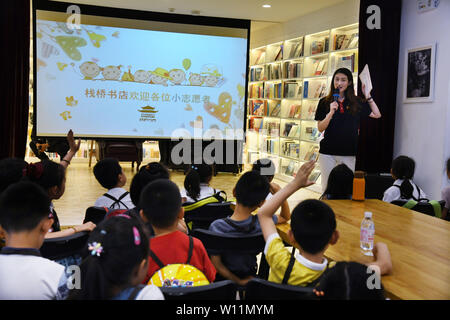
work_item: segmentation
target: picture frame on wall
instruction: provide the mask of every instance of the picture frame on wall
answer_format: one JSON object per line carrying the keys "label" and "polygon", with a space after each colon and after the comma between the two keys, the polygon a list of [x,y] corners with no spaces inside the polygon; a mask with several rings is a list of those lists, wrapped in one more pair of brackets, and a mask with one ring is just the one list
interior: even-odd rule
{"label": "picture frame on wall", "polygon": [[434,99],[434,81],[435,65],[436,43],[434,43],[406,50],[405,63],[405,75],[403,99],[404,103],[432,102]]}

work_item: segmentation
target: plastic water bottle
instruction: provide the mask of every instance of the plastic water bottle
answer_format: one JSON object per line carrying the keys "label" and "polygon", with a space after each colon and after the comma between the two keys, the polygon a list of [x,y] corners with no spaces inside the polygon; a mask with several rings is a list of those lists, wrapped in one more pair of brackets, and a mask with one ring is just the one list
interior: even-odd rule
{"label": "plastic water bottle", "polygon": [[372,250],[373,250],[374,237],[375,233],[375,228],[374,223],[372,219],[372,212],[365,212],[364,217],[361,224],[360,237],[360,246],[364,255],[371,256],[373,256]]}

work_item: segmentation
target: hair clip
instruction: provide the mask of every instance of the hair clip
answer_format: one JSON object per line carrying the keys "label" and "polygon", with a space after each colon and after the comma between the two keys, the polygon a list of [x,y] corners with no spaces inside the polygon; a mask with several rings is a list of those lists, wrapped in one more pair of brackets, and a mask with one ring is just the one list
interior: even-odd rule
{"label": "hair clip", "polygon": [[319,297],[323,296],[322,297],[324,296],[324,292],[322,291],[318,291],[320,290],[313,289],[313,293],[317,294],[315,295]]}
{"label": "hair clip", "polygon": [[102,229],[100,232],[100,233],[104,235],[108,233],[106,231]]}
{"label": "hair clip", "polygon": [[91,255],[95,255],[100,256],[103,251],[103,247],[102,247],[100,242],[95,242],[91,244],[90,242],[88,245],[88,250],[91,251]]}
{"label": "hair clip", "polygon": [[193,168],[191,169],[198,170],[198,167],[197,167],[193,165],[191,167]]}
{"label": "hair clip", "polygon": [[134,241],[135,245],[139,246],[141,242],[141,238],[138,230],[136,227],[133,227]]}

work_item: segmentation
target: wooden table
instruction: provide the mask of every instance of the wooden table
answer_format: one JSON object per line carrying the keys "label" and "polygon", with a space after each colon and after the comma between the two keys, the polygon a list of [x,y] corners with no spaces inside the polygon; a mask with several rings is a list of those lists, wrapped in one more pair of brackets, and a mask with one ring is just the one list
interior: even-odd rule
{"label": "wooden table", "polygon": [[[364,216],[364,211],[372,211],[375,225],[375,242],[383,242],[387,244],[392,258],[393,270],[390,275],[382,276],[382,282],[387,296],[393,299],[450,299],[450,226],[449,222],[378,200],[353,201],[349,200],[326,200],[325,202],[331,206],[335,213],[340,237],[337,244],[328,248],[324,255],[329,259],[336,261],[353,261],[364,263],[373,261],[373,257],[364,256],[359,247],[360,224]],[[287,223],[277,225],[278,231],[283,240],[289,243],[287,235],[291,225]]]}

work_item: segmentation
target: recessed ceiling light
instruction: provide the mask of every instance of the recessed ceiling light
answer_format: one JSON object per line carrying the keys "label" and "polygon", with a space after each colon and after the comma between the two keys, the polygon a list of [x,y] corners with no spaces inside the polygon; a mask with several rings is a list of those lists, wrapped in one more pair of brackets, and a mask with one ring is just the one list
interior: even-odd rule
{"label": "recessed ceiling light", "polygon": [[267,8],[271,8],[271,5],[267,4],[266,4],[261,7]]}

